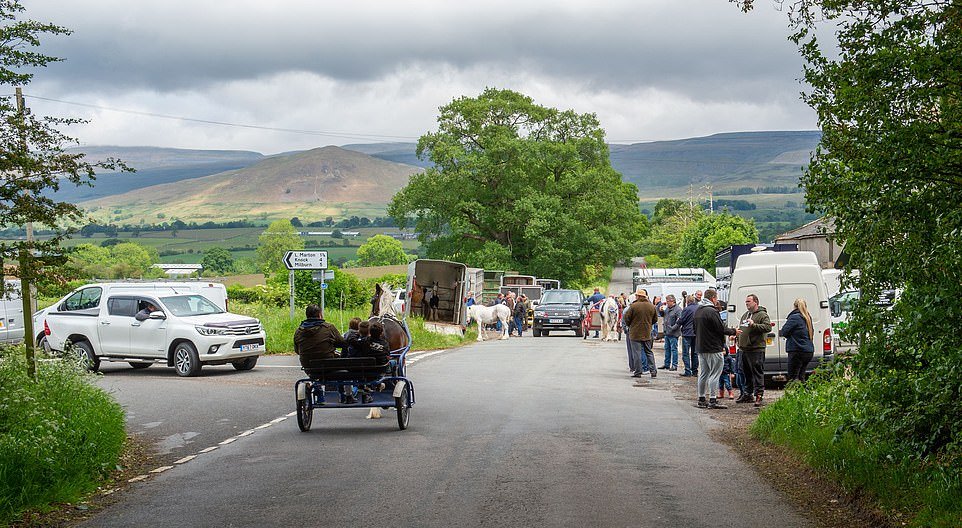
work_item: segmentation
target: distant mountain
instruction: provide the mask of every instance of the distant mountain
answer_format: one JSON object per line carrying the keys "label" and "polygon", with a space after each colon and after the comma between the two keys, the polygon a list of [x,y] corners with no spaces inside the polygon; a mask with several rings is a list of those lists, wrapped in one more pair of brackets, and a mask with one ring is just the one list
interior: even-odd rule
{"label": "distant mountain", "polygon": [[428,160],[420,160],[416,155],[417,143],[394,142],[392,143],[358,144],[344,145],[344,149],[351,150],[389,161],[426,168],[432,167],[433,163]]}
{"label": "distant mountain", "polygon": [[[627,145],[609,145],[611,165],[623,175],[625,180],[635,183],[640,189],[686,187],[690,184],[711,183],[718,187],[795,185],[821,135],[819,131],[768,131],[714,134],[710,136],[670,141],[660,141]],[[343,148],[360,152],[383,159],[429,168],[433,163],[416,159],[416,143],[347,144]]]}
{"label": "distant mountain", "polygon": [[43,194],[56,200],[76,203],[128,192],[150,186],[201,177],[247,167],[265,158],[261,153],[246,151],[200,150],[148,147],[127,147],[104,146],[69,149],[70,153],[85,153],[89,161],[96,162],[112,157],[121,160],[137,171],[132,173],[104,172],[97,175],[91,186],[64,185],[57,193],[48,191]]}
{"label": "distant mountain", "polygon": [[695,184],[712,183],[715,188],[750,186],[796,185],[802,173],[801,168],[808,163],[809,154],[819,142],[822,133],[816,131],[759,132],[726,133],[691,139],[610,146],[611,165],[623,175],[625,180],[635,183],[641,189],[679,187]]}
{"label": "distant mountain", "polygon": [[268,157],[251,166],[218,174],[147,187],[122,194],[105,197],[81,204],[89,209],[109,211],[126,218],[149,218],[157,213],[163,213],[165,217],[197,220],[250,218],[262,214],[268,216],[311,213],[312,218],[327,215],[325,208],[334,205],[354,204],[360,207],[383,209],[396,191],[406,185],[411,175],[419,171],[417,167],[390,162],[337,147],[330,146],[283,156]]}
{"label": "distant mountain", "polygon": [[176,167],[197,166],[212,164],[250,165],[264,158],[263,154],[251,151],[178,149],[174,148],[145,147],[95,146],[67,149],[69,153],[83,152],[90,161],[98,161],[111,157],[119,159],[138,171],[168,167]]}

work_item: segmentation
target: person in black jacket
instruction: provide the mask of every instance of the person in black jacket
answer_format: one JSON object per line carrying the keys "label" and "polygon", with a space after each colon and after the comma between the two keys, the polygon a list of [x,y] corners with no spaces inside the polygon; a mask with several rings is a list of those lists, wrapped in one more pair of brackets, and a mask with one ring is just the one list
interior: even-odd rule
{"label": "person in black jacket", "polygon": [[678,321],[681,326],[682,346],[681,345],[682,358],[685,369],[682,377],[698,376],[698,357],[694,347],[695,334],[694,329],[694,315],[698,308],[697,302],[693,294],[684,298],[685,306]]}
{"label": "person in black jacket", "polygon": [[786,338],[785,350],[788,356],[788,369],[787,376],[789,381],[796,380],[804,382],[806,378],[806,371],[808,365],[814,357],[814,344],[813,340],[814,332],[812,319],[804,299],[799,298],[794,301],[794,309],[788,316],[785,323],[778,333],[780,337]]}
{"label": "person in black jacket", "polygon": [[727,328],[722,321],[717,310],[717,291],[710,289],[705,292],[694,317],[695,339],[695,348],[699,356],[699,361],[702,365],[698,378],[698,408],[726,409],[726,405],[718,403],[715,394],[723,367],[726,344],[726,335],[737,335],[737,329]]}

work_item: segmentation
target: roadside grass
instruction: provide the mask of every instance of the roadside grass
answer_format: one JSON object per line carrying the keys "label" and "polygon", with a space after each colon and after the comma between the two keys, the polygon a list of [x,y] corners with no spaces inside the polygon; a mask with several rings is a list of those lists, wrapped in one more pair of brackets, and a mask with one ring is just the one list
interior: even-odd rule
{"label": "roadside grass", "polygon": [[956,527],[962,525],[962,468],[949,460],[928,460],[865,440],[854,433],[847,425],[859,419],[859,414],[872,411],[858,407],[853,396],[859,389],[856,380],[839,375],[833,376],[826,374],[814,377],[805,385],[790,385],[783,396],[765,409],[751,427],[752,434],[761,439],[788,447],[800,454],[809,465],[828,474],[849,490],[868,492],[883,510],[893,517],[904,520],[904,525],[922,527]]}
{"label": "roadside grass", "polygon": [[[294,318],[290,317],[289,307],[276,307],[259,304],[250,304],[231,302],[230,308],[232,312],[258,318],[263,326],[267,335],[267,354],[293,353],[293,336],[296,329],[304,318],[303,307],[296,307]],[[411,350],[432,350],[458,346],[477,338],[477,330],[471,327],[464,336],[438,334],[425,328],[423,319],[419,317],[411,317],[406,320],[412,337]],[[369,311],[367,307],[345,310],[327,308],[323,318],[336,326],[342,334],[348,329],[348,324],[351,318],[358,317],[363,320],[368,317]]]}
{"label": "roadside grass", "polygon": [[23,510],[44,507],[52,503],[72,501],[95,489],[106,474],[115,469],[125,442],[124,415],[120,406],[104,391],[92,384],[92,375],[82,371],[71,363],[59,361],[38,363],[38,380],[27,377],[23,346],[0,350],[0,479],[0,525],[9,522]]}

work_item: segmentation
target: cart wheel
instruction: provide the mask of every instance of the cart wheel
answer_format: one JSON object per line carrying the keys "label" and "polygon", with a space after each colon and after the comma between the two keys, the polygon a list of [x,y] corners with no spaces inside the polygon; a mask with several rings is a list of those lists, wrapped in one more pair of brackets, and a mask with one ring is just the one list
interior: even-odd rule
{"label": "cart wheel", "polygon": [[309,431],[312,423],[313,408],[308,398],[303,400],[296,400],[296,414],[298,426],[301,431],[305,432]]}
{"label": "cart wheel", "polygon": [[400,430],[404,430],[408,427],[410,415],[409,398],[409,394],[407,389],[402,391],[401,396],[395,398],[395,406],[397,411],[398,425]]}

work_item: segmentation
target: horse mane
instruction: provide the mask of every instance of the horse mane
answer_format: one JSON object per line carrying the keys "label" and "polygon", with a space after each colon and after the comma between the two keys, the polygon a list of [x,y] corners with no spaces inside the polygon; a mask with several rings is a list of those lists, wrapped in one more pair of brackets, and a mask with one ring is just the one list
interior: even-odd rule
{"label": "horse mane", "polygon": [[399,321],[398,315],[393,306],[393,297],[391,285],[387,283],[381,283],[380,285],[382,292],[377,302],[378,310],[378,316],[390,316]]}

